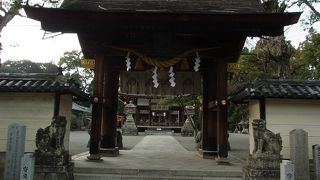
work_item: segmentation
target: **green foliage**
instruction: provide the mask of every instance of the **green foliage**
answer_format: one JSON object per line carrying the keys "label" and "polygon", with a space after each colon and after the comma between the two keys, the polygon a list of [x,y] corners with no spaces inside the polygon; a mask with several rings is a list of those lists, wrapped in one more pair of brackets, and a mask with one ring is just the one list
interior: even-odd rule
{"label": "green foliage", "polygon": [[229,107],[228,108],[228,129],[232,131],[233,131],[238,123],[243,120],[248,120],[248,114],[249,116],[248,108],[247,104],[238,104],[230,103]]}
{"label": "green foliage", "polygon": [[57,73],[58,71],[58,67],[53,63],[52,62],[48,63],[39,63],[33,62],[29,60],[21,60],[19,61],[8,61],[4,62],[0,68],[0,72],[3,73]]}
{"label": "green foliage", "polygon": [[118,98],[118,103],[117,114],[121,115],[125,113],[124,111],[125,105],[123,101]]}
{"label": "green foliage", "polygon": [[61,57],[59,63],[58,63],[60,67],[62,67],[64,71],[67,71],[66,76],[73,80],[75,82],[80,84],[82,89],[86,92],[90,93],[92,89],[93,72],[89,69],[81,68],[80,66],[81,60],[83,57],[81,52],[74,50],[73,51],[67,52],[64,53],[63,57]]}
{"label": "green foliage", "polygon": [[302,77],[305,79],[312,79],[319,80],[320,78],[320,34],[315,32],[312,28],[307,38],[302,44],[300,48],[301,48],[301,52],[299,58],[299,63],[303,65],[300,70],[299,73],[304,76]]}
{"label": "green foliage", "polygon": [[[320,34],[315,31],[311,28],[308,36],[305,42],[302,43],[300,47],[296,50],[291,46],[290,42],[273,38],[269,39],[261,40],[253,50],[244,49],[242,54],[238,62],[240,65],[240,71],[229,75],[229,85],[236,84],[242,82],[251,82],[258,78],[264,79],[277,78],[285,78],[305,80],[309,79],[320,80]],[[230,131],[234,129],[234,125],[240,122],[240,121],[248,118],[248,110],[247,105],[240,105],[230,104],[228,113],[229,127]],[[285,66],[286,68],[281,70]]]}

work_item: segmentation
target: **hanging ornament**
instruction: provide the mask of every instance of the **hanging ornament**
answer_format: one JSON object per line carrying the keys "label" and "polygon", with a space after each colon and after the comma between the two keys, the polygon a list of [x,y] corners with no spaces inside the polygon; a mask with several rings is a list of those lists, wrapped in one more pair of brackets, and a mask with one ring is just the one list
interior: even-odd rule
{"label": "hanging ornament", "polygon": [[198,52],[196,52],[196,55],[194,67],[194,71],[197,72],[199,71],[200,64],[201,60]]}
{"label": "hanging ornament", "polygon": [[128,52],[126,58],[126,64],[127,70],[128,72],[131,68],[130,56],[130,52]]}
{"label": "hanging ornament", "polygon": [[168,74],[169,72],[170,81],[169,79],[170,85],[171,87],[175,87],[176,83],[174,82],[175,80],[174,75],[176,74],[173,72],[173,68],[171,65]]}
{"label": "hanging ornament", "polygon": [[153,76],[152,77],[153,81],[152,82],[154,83],[154,87],[156,88],[160,85],[159,84],[157,77],[157,69],[158,69],[156,65],[153,71]]}

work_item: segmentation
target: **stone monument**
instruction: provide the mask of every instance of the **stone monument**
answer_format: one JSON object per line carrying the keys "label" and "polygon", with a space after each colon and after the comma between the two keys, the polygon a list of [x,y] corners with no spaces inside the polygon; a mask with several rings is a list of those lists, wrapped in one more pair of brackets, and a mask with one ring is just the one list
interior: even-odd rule
{"label": "stone monument", "polygon": [[23,156],[25,148],[25,146],[26,126],[18,123],[15,123],[8,126],[7,141],[6,157],[5,166],[4,180],[19,180],[20,178],[21,160]]}
{"label": "stone monument", "polygon": [[276,134],[267,129],[266,130],[266,125],[265,120],[261,119],[254,119],[252,125],[253,129],[254,143],[254,149],[252,154],[250,154],[247,160],[247,165],[243,169],[243,179],[248,180],[258,180],[263,179],[274,180],[278,180],[280,177],[280,161],[282,158],[280,152],[282,148],[282,141],[279,133]]}
{"label": "stone monument", "polygon": [[294,178],[294,166],[291,161],[287,160],[282,160],[282,163],[280,165],[280,180],[293,180]]}
{"label": "stone monument", "polygon": [[183,127],[181,129],[181,136],[192,136],[190,137],[194,136],[194,133],[195,129],[192,123],[192,118],[195,113],[195,110],[193,106],[186,106],[185,109],[187,111],[185,111],[187,115],[187,119],[186,120],[184,123]]}
{"label": "stone monument", "polygon": [[316,180],[320,179],[320,145],[318,144],[312,146],[313,150],[313,159],[314,175],[314,179],[318,179]]}
{"label": "stone monument", "polygon": [[65,150],[64,145],[64,138],[66,129],[66,125],[67,121],[66,121],[65,117],[59,116],[54,116],[50,126],[49,126],[44,129],[40,128],[37,132],[36,137],[36,145],[37,149],[35,151],[35,180],[73,180],[73,170],[74,164],[68,160],[70,159],[68,151]]}
{"label": "stone monument", "polygon": [[34,171],[35,161],[34,157],[32,153],[27,153],[26,155],[25,153],[22,159],[21,166],[20,180],[33,180],[34,178]]}
{"label": "stone monument", "polygon": [[308,147],[308,133],[305,131],[301,129],[295,129],[291,131],[290,132],[290,158],[294,166],[295,175],[295,179],[302,180],[309,180],[310,178],[309,162]]}
{"label": "stone monument", "polygon": [[125,121],[123,126],[122,127],[122,135],[127,135],[134,136],[138,135],[138,131],[136,126],[135,123],[133,116],[136,112],[136,107],[131,100],[125,107],[126,117],[126,121]]}

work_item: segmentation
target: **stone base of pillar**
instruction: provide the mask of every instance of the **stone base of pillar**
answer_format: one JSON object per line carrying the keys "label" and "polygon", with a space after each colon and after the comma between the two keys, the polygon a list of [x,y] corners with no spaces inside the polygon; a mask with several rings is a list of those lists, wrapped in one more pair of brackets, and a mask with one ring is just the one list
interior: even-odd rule
{"label": "stone base of pillar", "polygon": [[89,154],[91,155],[87,156],[87,159],[90,161],[102,161],[101,157],[103,157],[99,154]]}
{"label": "stone base of pillar", "polygon": [[229,159],[224,157],[217,157],[215,160],[217,165],[229,165],[230,163]]}
{"label": "stone base of pillar", "polygon": [[73,180],[74,178],[73,173],[74,165],[75,164],[70,162],[70,163],[60,166],[42,165],[35,165],[35,175],[34,179],[37,180],[60,180]]}
{"label": "stone base of pillar", "polygon": [[215,151],[211,151],[200,149],[198,149],[198,152],[200,156],[204,159],[215,159],[217,157],[218,153]]}
{"label": "stone base of pillar", "polygon": [[100,154],[105,157],[114,157],[119,156],[119,148],[117,147],[115,148],[101,148],[100,150]]}

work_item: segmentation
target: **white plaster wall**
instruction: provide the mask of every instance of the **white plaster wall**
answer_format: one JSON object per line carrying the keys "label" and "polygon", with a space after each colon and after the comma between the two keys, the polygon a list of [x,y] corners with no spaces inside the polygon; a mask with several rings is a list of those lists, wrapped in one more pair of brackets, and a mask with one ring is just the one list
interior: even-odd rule
{"label": "white plaster wall", "polygon": [[250,100],[249,103],[249,146],[250,154],[252,154],[254,147],[254,141],[252,131],[253,133],[252,127],[252,123],[254,119],[260,119],[260,109],[259,100]]}
{"label": "white plaster wall", "polygon": [[281,153],[283,156],[283,158],[290,159],[289,138],[289,134],[291,130],[298,128],[302,129],[308,132],[309,140],[309,158],[312,159],[312,144],[320,144],[320,100],[301,100],[279,99],[266,99],[266,115],[267,129],[268,129],[276,133],[280,133],[283,143],[283,149]]}
{"label": "white plaster wall", "polygon": [[25,151],[30,152],[34,151],[35,147],[35,138],[36,132],[39,128],[49,126],[53,115],[53,94],[49,94],[45,93],[44,94],[38,93],[0,93],[0,151],[6,151],[7,135],[7,128],[10,124],[15,123],[21,123],[27,126],[26,135],[26,140]]}
{"label": "white plaster wall", "polygon": [[[27,126],[25,152],[32,152],[36,149],[35,142],[36,133],[39,128],[44,128],[50,125],[53,116],[54,102],[54,93],[0,93],[0,152],[6,151],[7,137],[7,128],[10,124],[15,123],[21,123]],[[66,149],[68,149],[69,139],[69,134],[71,114],[72,102],[72,96],[68,95],[63,95],[61,98],[60,114],[66,117],[68,121],[66,134],[65,141]]]}

